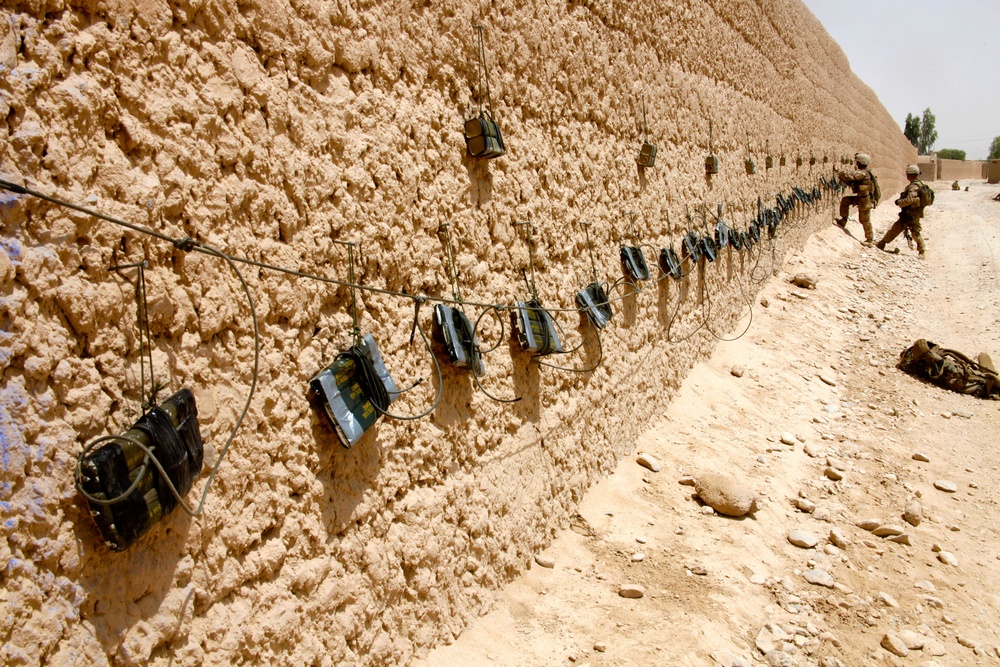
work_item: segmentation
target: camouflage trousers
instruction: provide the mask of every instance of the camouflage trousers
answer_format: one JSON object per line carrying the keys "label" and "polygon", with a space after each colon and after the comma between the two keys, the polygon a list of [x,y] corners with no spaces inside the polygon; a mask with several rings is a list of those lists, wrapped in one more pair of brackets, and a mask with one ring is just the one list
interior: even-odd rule
{"label": "camouflage trousers", "polygon": [[877,246],[884,249],[884,247],[898,237],[905,229],[909,230],[911,236],[915,242],[919,254],[924,254],[925,248],[921,233],[921,223],[920,218],[913,218],[906,214],[901,212],[898,219],[894,223],[886,232],[882,239],[878,242]]}
{"label": "camouflage trousers", "polygon": [[851,206],[858,206],[859,210],[858,217],[864,231],[866,241],[871,243],[874,239],[873,230],[870,219],[871,215],[871,210],[868,197],[863,197],[856,195],[849,195],[842,198],[840,204],[840,219],[845,221],[845,227]]}

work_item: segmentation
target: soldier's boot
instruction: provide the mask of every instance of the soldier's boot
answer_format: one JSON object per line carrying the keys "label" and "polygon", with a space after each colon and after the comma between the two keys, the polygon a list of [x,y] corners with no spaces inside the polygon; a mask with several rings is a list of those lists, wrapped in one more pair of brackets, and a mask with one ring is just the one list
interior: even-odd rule
{"label": "soldier's boot", "polygon": [[865,247],[869,248],[873,246],[874,242],[870,239],[868,239],[863,242],[862,241],[862,246]]}
{"label": "soldier's boot", "polygon": [[885,245],[886,245],[884,241],[880,241],[874,245],[876,248],[882,251],[885,251]]}

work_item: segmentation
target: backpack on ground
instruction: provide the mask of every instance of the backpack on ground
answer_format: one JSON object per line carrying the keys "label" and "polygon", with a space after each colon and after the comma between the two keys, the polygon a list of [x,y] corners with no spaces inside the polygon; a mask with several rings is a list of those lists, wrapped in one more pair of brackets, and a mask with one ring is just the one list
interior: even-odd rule
{"label": "backpack on ground", "polygon": [[917,181],[919,188],[919,198],[921,207],[926,207],[932,205],[934,202],[935,193],[930,187],[921,181]]}
{"label": "backpack on ground", "polygon": [[881,198],[881,190],[876,176],[871,170],[867,170],[872,180],[872,186],[870,194],[871,200],[874,208],[877,208]]}
{"label": "backpack on ground", "polygon": [[897,367],[901,370],[916,377],[929,380],[939,386],[959,393],[972,395],[981,398],[1000,399],[1000,378],[987,355],[981,354],[979,363],[954,350],[946,349],[924,339],[919,339],[913,345],[902,352]]}

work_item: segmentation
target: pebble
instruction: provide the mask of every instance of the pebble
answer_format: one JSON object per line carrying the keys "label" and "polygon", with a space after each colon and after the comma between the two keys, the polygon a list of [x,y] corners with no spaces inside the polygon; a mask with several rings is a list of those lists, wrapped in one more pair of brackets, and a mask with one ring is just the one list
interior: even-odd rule
{"label": "pebble", "polygon": [[800,511],[808,513],[812,513],[816,510],[816,506],[813,502],[806,498],[796,498],[795,505]]}
{"label": "pebble", "polygon": [[975,648],[976,646],[975,642],[963,636],[959,635],[957,638],[957,642],[961,645],[968,648]]}
{"label": "pebble", "polygon": [[715,510],[711,507],[707,505],[703,505],[700,510],[702,514],[707,515],[713,515],[715,514]]}
{"label": "pebble", "polygon": [[798,442],[794,435],[788,432],[783,432],[780,438],[781,443],[789,446],[793,446]]}
{"label": "pebble", "polygon": [[633,554],[631,557],[631,561],[634,562],[642,562],[645,558],[645,554],[641,552],[640,552]]}
{"label": "pebble", "polygon": [[638,454],[636,461],[638,464],[654,472],[660,472],[661,466],[655,457],[647,453],[642,452]]}
{"label": "pebble", "polygon": [[937,554],[938,560],[944,564],[954,566],[958,566],[958,561],[954,554],[950,552],[946,551],[942,551]]}
{"label": "pebble", "polygon": [[850,541],[839,528],[833,528],[829,534],[829,539],[831,543],[839,548],[844,549],[849,545]]}
{"label": "pebble", "polygon": [[733,365],[730,371],[731,375],[738,378],[742,377],[745,373],[746,369],[743,365]]}
{"label": "pebble", "polygon": [[888,633],[883,636],[881,642],[881,646],[890,652],[900,657],[905,657],[909,654],[909,650],[900,638],[894,634]]}
{"label": "pebble", "polygon": [[749,579],[751,583],[758,585],[764,585],[767,580],[766,576],[762,574],[754,574]]}
{"label": "pebble", "polygon": [[872,534],[879,537],[887,537],[901,535],[905,532],[904,528],[901,526],[889,524],[879,526],[872,531]]}
{"label": "pebble", "polygon": [[643,536],[637,536],[635,539],[637,543],[641,544],[645,544],[647,541],[645,537]]}
{"label": "pebble", "polygon": [[695,487],[698,497],[708,506],[723,515],[738,517],[754,512],[759,508],[756,494],[752,488],[741,482],[717,473],[706,473],[697,478]]}
{"label": "pebble", "polygon": [[933,583],[927,580],[919,580],[913,584],[915,587],[928,592],[936,592],[936,588]]}
{"label": "pebble", "polygon": [[825,571],[820,569],[813,569],[808,571],[802,576],[810,583],[816,585],[824,586],[828,588],[833,588],[835,582],[833,577]]}
{"label": "pebble", "polygon": [[825,508],[817,508],[813,513],[813,518],[818,521],[822,521],[827,522],[831,521],[832,516],[829,509]]}
{"label": "pebble", "polygon": [[772,650],[764,654],[764,660],[769,667],[796,667],[797,664],[793,657],[787,653],[781,650]]}
{"label": "pebble", "polygon": [[688,567],[692,574],[699,576],[707,576],[708,572],[706,568],[703,565],[698,564]]}
{"label": "pebble", "polygon": [[749,663],[738,657],[726,651],[716,651],[711,654],[712,659],[721,667],[750,667]]}
{"label": "pebble", "polygon": [[803,447],[803,451],[805,452],[807,456],[814,458],[821,456],[823,450],[818,446],[812,443],[808,443]]}
{"label": "pebble", "polygon": [[903,518],[906,522],[915,527],[921,523],[923,518],[922,506],[920,502],[915,500],[911,500],[906,503],[904,511]]}
{"label": "pebble", "polygon": [[946,492],[951,493],[957,492],[958,488],[956,483],[948,480],[935,480],[933,484],[936,489]]}
{"label": "pebble", "polygon": [[798,547],[809,549],[815,547],[818,543],[818,538],[809,532],[797,529],[793,529],[788,533],[787,538],[790,543]]}
{"label": "pebble", "polygon": [[922,650],[925,644],[926,644],[927,638],[912,630],[904,629],[899,632],[898,635],[899,639],[902,640],[909,650]]}
{"label": "pebble", "polygon": [[541,554],[536,554],[534,558],[535,562],[540,566],[544,568],[552,569],[555,565],[555,561],[551,557],[545,556]]}
{"label": "pebble", "polygon": [[904,534],[892,536],[888,537],[887,540],[893,542],[905,545],[906,546],[912,546],[911,540],[909,535],[904,533]]}
{"label": "pebble", "polygon": [[874,530],[879,527],[882,523],[879,519],[871,518],[856,521],[855,525],[858,527],[870,532]]}
{"label": "pebble", "polygon": [[607,651],[607,644],[603,642],[596,642],[593,646],[593,650],[597,652],[603,653]]}
{"label": "pebble", "polygon": [[826,384],[830,386],[836,386],[837,382],[831,374],[822,371],[819,375],[819,379]]}
{"label": "pebble", "polygon": [[831,403],[824,406],[824,411],[831,413],[837,413],[840,409],[839,405],[835,403]]}
{"label": "pebble", "polygon": [[926,642],[923,649],[923,654],[938,657],[945,655],[947,652],[945,645],[940,641],[934,638],[929,638]]}
{"label": "pebble", "polygon": [[927,454],[923,453],[919,451],[913,452],[912,459],[921,462],[929,462],[930,460]]}
{"label": "pebble", "polygon": [[898,602],[889,594],[884,592],[879,592],[877,596],[877,600],[883,604],[888,607],[894,608],[898,608],[899,606]]}
{"label": "pebble", "polygon": [[827,466],[824,471],[826,477],[834,481],[839,481],[843,479],[843,475],[838,471],[831,466]]}
{"label": "pebble", "polygon": [[826,544],[823,549],[824,553],[831,556],[837,556],[841,553],[839,548],[831,544]]}
{"label": "pebble", "polygon": [[634,584],[627,584],[620,587],[618,594],[624,598],[634,599],[643,598],[645,591],[642,586]]}
{"label": "pebble", "polygon": [[773,623],[766,623],[761,629],[755,639],[755,646],[761,653],[766,654],[778,649],[783,643],[791,639],[790,635],[784,631],[781,627]]}
{"label": "pebble", "polygon": [[696,484],[694,477],[690,476],[684,476],[678,480],[679,485],[691,486],[695,486]]}

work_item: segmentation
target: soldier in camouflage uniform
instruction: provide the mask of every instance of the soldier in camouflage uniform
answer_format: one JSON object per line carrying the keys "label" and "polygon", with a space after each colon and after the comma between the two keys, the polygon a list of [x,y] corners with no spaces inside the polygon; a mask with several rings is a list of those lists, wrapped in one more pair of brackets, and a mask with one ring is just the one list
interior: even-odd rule
{"label": "soldier in camouflage uniform", "polygon": [[925,258],[925,247],[921,234],[921,219],[923,215],[923,207],[920,201],[920,182],[918,178],[920,171],[918,165],[909,165],[906,169],[908,184],[895,203],[901,209],[897,220],[887,231],[883,237],[876,245],[881,250],[885,250],[886,245],[892,242],[903,230],[908,230],[916,244],[920,259]]}
{"label": "soldier in camouflage uniform", "polygon": [[863,153],[855,154],[856,170],[841,172],[834,167],[839,180],[851,187],[853,194],[844,196],[840,203],[840,218],[835,222],[840,226],[846,228],[850,207],[856,205],[859,211],[858,216],[865,233],[865,240],[863,245],[870,248],[873,244],[873,229],[870,221],[871,211],[874,207],[871,196],[874,189],[874,184],[871,172],[869,168],[871,157]]}

